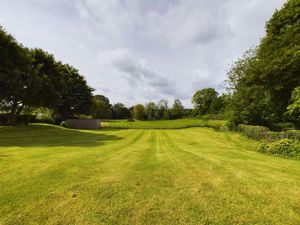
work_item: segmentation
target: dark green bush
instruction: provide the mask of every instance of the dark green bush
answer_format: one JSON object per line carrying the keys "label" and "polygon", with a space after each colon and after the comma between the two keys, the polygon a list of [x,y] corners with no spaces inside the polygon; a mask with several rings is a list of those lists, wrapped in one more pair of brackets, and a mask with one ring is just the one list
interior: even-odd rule
{"label": "dark green bush", "polygon": [[275,123],[270,126],[270,129],[273,131],[284,131],[291,130],[295,129],[295,125],[293,123],[287,122],[283,123],[284,122],[280,123]]}
{"label": "dark green bush", "polygon": [[278,155],[288,157],[300,158],[300,146],[298,141],[293,140],[285,138],[272,142],[266,142],[262,143],[259,149],[259,151],[273,155]]}
{"label": "dark green bush", "polygon": [[35,115],[27,114],[16,115],[6,114],[0,114],[0,125],[26,125],[35,121],[36,116]]}
{"label": "dark green bush", "polygon": [[67,125],[66,121],[62,121],[60,124],[60,126],[65,127],[66,129]]}

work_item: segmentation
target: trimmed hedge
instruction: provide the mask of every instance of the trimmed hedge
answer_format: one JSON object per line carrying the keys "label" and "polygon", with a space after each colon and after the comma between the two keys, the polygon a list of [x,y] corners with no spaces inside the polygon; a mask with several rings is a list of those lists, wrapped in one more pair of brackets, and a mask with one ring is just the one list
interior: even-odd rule
{"label": "trimmed hedge", "polygon": [[261,126],[253,126],[251,125],[239,124],[237,130],[249,138],[255,139],[258,140],[264,139],[266,136],[267,132],[270,132],[269,128]]}
{"label": "trimmed hedge", "polygon": [[288,130],[284,132],[278,132],[270,131],[270,129],[266,127],[260,126],[253,126],[251,125],[239,124],[237,130],[249,138],[251,138],[257,140],[268,140],[269,142],[287,138],[287,139],[300,140],[300,131],[298,130]]}

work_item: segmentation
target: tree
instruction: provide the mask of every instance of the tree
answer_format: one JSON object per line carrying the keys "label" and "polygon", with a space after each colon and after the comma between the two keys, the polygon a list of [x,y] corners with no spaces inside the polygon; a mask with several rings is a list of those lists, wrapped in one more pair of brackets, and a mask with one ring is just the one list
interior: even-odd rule
{"label": "tree", "polygon": [[290,105],[288,105],[286,114],[291,120],[292,121],[296,124],[297,128],[300,128],[300,86],[296,88],[295,88],[293,92],[292,91],[292,96],[290,101]]}
{"label": "tree", "polygon": [[169,113],[167,112],[168,110],[168,104],[167,100],[163,99],[159,101],[157,105],[158,110],[157,115],[158,113],[157,118],[160,119],[169,119]]}
{"label": "tree", "polygon": [[76,117],[76,115],[83,114],[90,114],[91,106],[92,108],[93,102],[92,94],[93,88],[89,87],[84,77],[79,74],[78,70],[71,66],[67,64],[60,64],[60,70],[64,77],[64,81],[65,85],[64,90],[62,93],[61,100],[57,106],[54,112],[54,117],[57,123],[68,118]]}
{"label": "tree", "polygon": [[183,117],[184,109],[184,108],[180,100],[179,99],[175,99],[175,101],[174,101],[172,109],[171,108],[172,119],[178,119]]}
{"label": "tree", "polygon": [[155,103],[153,102],[149,102],[151,103],[146,104],[145,111],[146,118],[149,120],[154,120],[158,118],[158,109]]}
{"label": "tree", "polygon": [[32,66],[33,60],[28,49],[19,44],[15,39],[0,27],[0,96],[0,102],[2,106],[2,110],[8,111],[11,115],[13,123],[15,115],[20,113],[23,108],[25,104],[31,105],[36,103],[36,99],[39,97],[38,93],[40,89],[40,82],[37,76],[37,72]]}
{"label": "tree", "polygon": [[212,88],[206,88],[196,92],[193,96],[192,101],[194,103],[194,107],[197,113],[198,114],[202,115],[206,114],[211,113],[210,110],[212,103],[218,99],[218,93]]}
{"label": "tree", "polygon": [[60,102],[65,86],[64,74],[61,69],[61,64],[55,60],[54,56],[46,52],[41,49],[31,49],[31,53],[33,60],[33,67],[38,71],[37,75],[39,79],[40,83],[40,87],[37,96],[34,96],[36,100],[34,106],[41,107],[45,107],[54,109]]}
{"label": "tree", "polygon": [[93,97],[93,105],[91,110],[91,114],[94,118],[105,119],[111,119],[112,117],[112,107],[110,103],[108,98],[102,95],[96,95],[94,96]]}
{"label": "tree", "polygon": [[120,103],[117,103],[112,106],[112,117],[115,119],[127,119],[131,117],[130,111],[129,110],[124,104]]}
{"label": "tree", "polygon": [[145,107],[143,105],[139,104],[138,104],[134,106],[133,109],[133,118],[138,120],[142,120],[145,119]]}
{"label": "tree", "polygon": [[266,25],[266,35],[256,49],[248,52],[245,56],[234,64],[229,73],[229,85],[232,95],[232,100],[230,104],[232,111],[231,124],[236,125],[240,123],[246,123],[256,125],[264,125],[268,126],[274,123],[285,121],[285,113],[290,100],[292,91],[300,84],[300,56],[299,52],[300,46],[300,37],[299,26],[300,16],[299,12],[300,2],[297,0],[288,0],[281,10],[276,11]]}

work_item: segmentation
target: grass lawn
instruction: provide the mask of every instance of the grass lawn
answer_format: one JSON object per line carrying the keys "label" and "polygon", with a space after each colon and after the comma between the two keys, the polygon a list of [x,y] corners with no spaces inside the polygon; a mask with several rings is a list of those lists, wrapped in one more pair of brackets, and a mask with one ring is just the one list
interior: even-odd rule
{"label": "grass lawn", "polygon": [[201,127],[219,125],[225,125],[227,121],[223,120],[202,120],[194,118],[189,118],[187,119],[167,120],[145,121],[140,121],[130,122],[126,120],[112,120],[105,122],[101,123],[103,127],[114,128],[118,128],[145,129],[177,129],[184,128],[197,127]]}
{"label": "grass lawn", "polygon": [[38,224],[114,224],[217,224],[300,224],[300,161],[291,160],[262,154],[256,151],[257,142],[231,132],[217,132],[209,128],[194,128],[170,130],[114,129],[103,129],[92,131],[70,130],[48,125],[33,125],[26,127],[0,127],[0,224]]}

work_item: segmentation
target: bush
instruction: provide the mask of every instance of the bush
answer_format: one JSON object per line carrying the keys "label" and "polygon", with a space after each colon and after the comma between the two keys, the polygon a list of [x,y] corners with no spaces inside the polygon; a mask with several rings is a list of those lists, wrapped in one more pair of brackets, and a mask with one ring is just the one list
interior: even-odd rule
{"label": "bush", "polygon": [[60,124],[60,126],[65,127],[66,129],[67,125],[66,121],[62,121]]}
{"label": "bush", "polygon": [[294,124],[289,122],[284,122],[286,123],[275,123],[270,126],[270,129],[274,131],[284,131],[291,130],[295,129],[295,125]]}
{"label": "bush", "polygon": [[289,157],[293,157],[300,158],[300,146],[298,141],[293,140],[285,138],[286,139],[283,139],[268,143],[262,143],[259,149],[260,152],[268,153],[268,154],[284,156]]}
{"label": "bush", "polygon": [[132,118],[128,118],[128,120],[126,121],[130,122],[134,122],[136,121]]}
{"label": "bush", "polygon": [[30,123],[34,122],[34,121],[36,117],[35,115],[27,114],[16,115],[6,114],[0,114],[0,125],[26,125]]}
{"label": "bush", "polygon": [[246,136],[250,138],[257,139],[255,140],[260,140],[266,138],[267,132],[271,131],[269,129],[269,128],[261,126],[254,126],[250,125],[240,124],[237,129],[241,132]]}

